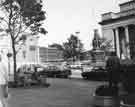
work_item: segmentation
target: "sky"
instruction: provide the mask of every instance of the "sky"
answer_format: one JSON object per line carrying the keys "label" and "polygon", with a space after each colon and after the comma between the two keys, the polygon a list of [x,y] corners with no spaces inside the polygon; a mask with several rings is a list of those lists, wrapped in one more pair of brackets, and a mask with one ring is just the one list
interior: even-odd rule
{"label": "sky", "polygon": [[71,34],[74,34],[79,31],[81,33],[76,35],[81,40],[84,45],[84,49],[87,50],[91,49],[91,46],[93,37],[94,29],[98,29],[101,36],[101,26],[98,24],[101,20],[101,14],[103,14],[109,12],[119,12],[119,4],[130,0],[43,0],[43,8],[46,12],[46,19],[44,23],[44,25],[46,29],[48,32],[45,36],[41,36],[39,40],[39,45],[42,46],[46,46],[50,45],[54,43],[62,44],[62,43],[67,41]]}

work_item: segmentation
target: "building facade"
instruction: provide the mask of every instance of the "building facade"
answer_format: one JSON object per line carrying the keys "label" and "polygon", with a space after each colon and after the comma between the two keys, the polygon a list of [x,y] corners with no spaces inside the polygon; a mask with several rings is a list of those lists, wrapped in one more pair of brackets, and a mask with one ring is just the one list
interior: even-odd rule
{"label": "building facade", "polygon": [[130,59],[134,57],[135,55],[135,1],[131,0],[133,1],[124,2],[126,3],[119,4],[120,10],[120,12],[116,13],[111,12],[103,14],[102,15],[102,20],[99,24],[101,25],[102,29],[102,35],[108,39],[108,40],[112,40],[112,46],[113,44],[112,51],[116,51],[118,57],[122,59],[126,59],[126,58]]}
{"label": "building facade", "polygon": [[21,48],[17,54],[17,63],[21,65],[21,64],[25,63],[23,64],[29,64],[30,62],[30,64],[34,63],[37,64],[39,59],[38,58],[38,44],[37,46],[38,42],[38,38],[35,36],[36,37],[29,35],[25,36],[27,37],[26,41],[24,43],[21,47]]}
{"label": "building facade", "polygon": [[39,62],[43,64],[50,63],[56,63],[64,61],[63,56],[63,52],[57,49],[58,48],[44,47],[40,47],[38,48],[39,52]]}
{"label": "building facade", "polygon": [[[24,34],[26,37],[26,39],[22,45],[16,45],[16,50],[17,52],[16,57],[17,67],[21,66],[22,64],[33,63],[38,63],[37,48],[38,48],[37,45],[34,45],[38,43],[38,38],[36,37],[34,37],[29,34]],[[11,56],[12,57],[7,57],[7,54],[10,53],[12,54],[11,40],[9,36],[5,35],[6,36],[1,36],[0,39],[0,54],[2,55],[2,59],[5,63],[6,64],[10,74],[13,74],[13,57]]]}
{"label": "building facade", "polygon": [[[16,58],[17,64],[17,68],[24,64],[41,64],[52,63],[56,63],[64,61],[62,53],[62,51],[60,51],[57,49],[56,48],[42,47],[38,45],[38,37],[34,36],[32,36],[29,34],[25,34],[26,38],[26,39],[22,46],[16,46],[17,53]],[[7,65],[7,67],[9,70],[10,74],[13,74],[13,57],[8,58],[7,55],[7,53],[12,53],[11,42],[9,37],[7,36],[3,36],[5,37],[1,37],[0,42],[0,52],[2,55],[4,61]],[[10,69],[9,67],[10,65]]]}

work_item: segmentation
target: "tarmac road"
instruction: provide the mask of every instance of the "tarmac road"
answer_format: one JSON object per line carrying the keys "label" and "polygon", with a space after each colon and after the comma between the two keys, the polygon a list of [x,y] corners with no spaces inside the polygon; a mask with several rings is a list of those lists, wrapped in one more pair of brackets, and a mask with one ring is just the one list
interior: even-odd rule
{"label": "tarmac road", "polygon": [[72,75],[69,77],[74,78],[82,78],[81,74],[82,72],[82,70],[80,69],[71,69]]}
{"label": "tarmac road", "polygon": [[11,95],[11,98],[9,98],[9,107],[91,107],[92,99],[92,95],[97,85],[103,84],[103,82],[97,82],[89,81],[81,79],[70,79],[52,78],[48,78],[48,82],[50,83],[50,87],[46,88],[47,87],[42,87],[24,88],[10,88],[9,91]]}

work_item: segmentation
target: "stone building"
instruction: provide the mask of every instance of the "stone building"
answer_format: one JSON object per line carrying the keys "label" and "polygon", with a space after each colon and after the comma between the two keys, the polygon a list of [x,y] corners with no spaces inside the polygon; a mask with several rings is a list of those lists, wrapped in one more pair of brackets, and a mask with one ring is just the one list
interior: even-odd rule
{"label": "stone building", "polygon": [[102,29],[102,35],[108,39],[108,40],[112,40],[112,46],[113,44],[112,51],[116,51],[118,57],[122,59],[126,59],[126,58],[130,59],[134,57],[135,55],[135,1],[132,0],[132,1],[125,2],[121,4],[119,4],[120,10],[120,12],[116,13],[110,12],[103,14],[102,15],[102,20],[99,24],[101,25]]}

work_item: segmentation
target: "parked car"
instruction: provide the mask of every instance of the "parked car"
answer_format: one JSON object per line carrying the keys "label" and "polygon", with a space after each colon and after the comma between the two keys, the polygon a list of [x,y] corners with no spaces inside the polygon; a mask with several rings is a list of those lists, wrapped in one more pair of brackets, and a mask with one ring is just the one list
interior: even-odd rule
{"label": "parked car", "polygon": [[68,78],[71,74],[71,70],[67,68],[63,67],[62,68],[54,65],[51,65],[45,68],[47,69],[45,71],[47,76],[50,77],[63,77]]}
{"label": "parked car", "polygon": [[17,69],[18,70],[16,71],[21,70],[21,72],[30,73],[32,73],[36,71],[38,72],[46,70],[45,69],[45,67],[39,64],[24,64],[20,65]]}
{"label": "parked car", "polygon": [[75,62],[71,64],[70,63],[70,68],[73,69],[82,69],[82,63],[77,61],[78,62]]}
{"label": "parked car", "polygon": [[96,66],[92,68],[91,71],[92,72],[106,72],[105,68],[98,66]]}
{"label": "parked car", "polygon": [[94,68],[92,66],[84,65],[82,65],[82,72],[89,72]]}
{"label": "parked car", "polygon": [[81,69],[82,67],[82,66],[78,64],[77,64],[70,65],[70,68],[73,69]]}
{"label": "parked car", "polygon": [[38,85],[42,84],[46,84],[46,74],[42,72],[45,72],[45,68],[44,67],[39,65],[40,64],[24,64],[20,66],[17,70],[17,84],[20,86],[33,85],[34,84]]}
{"label": "parked car", "polygon": [[108,75],[105,68],[96,66],[94,67],[89,71],[83,72],[81,74],[84,79],[97,80],[106,80],[107,79],[107,75]]}

